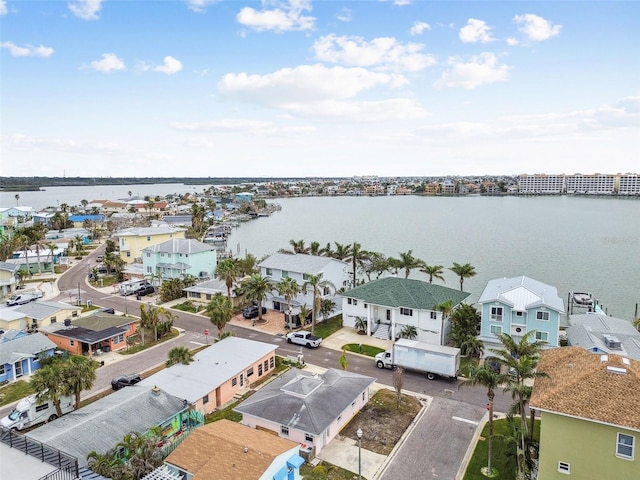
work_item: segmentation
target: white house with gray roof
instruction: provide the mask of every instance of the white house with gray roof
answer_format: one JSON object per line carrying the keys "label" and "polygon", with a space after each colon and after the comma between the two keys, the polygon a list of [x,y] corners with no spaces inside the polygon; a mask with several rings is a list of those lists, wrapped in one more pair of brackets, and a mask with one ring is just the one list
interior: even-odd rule
{"label": "white house with gray roof", "polygon": [[317,455],[367,403],[369,399],[369,388],[377,379],[355,373],[336,369],[329,369],[323,375],[297,369],[291,369],[275,379],[233,409],[243,415],[242,424],[255,428],[265,429],[285,438],[312,448]]}
{"label": "white house with gray roof", "polygon": [[[311,275],[319,276],[324,280],[331,282],[337,289],[341,289],[348,277],[347,269],[348,263],[329,257],[301,254],[293,254],[277,253],[270,256],[259,264],[260,274],[270,280],[275,284],[287,277],[294,278],[301,288],[308,281]],[[295,297],[292,302],[292,312],[296,314],[300,305],[306,304],[310,309],[313,303],[313,293],[310,288]],[[287,308],[286,300],[274,288],[269,299],[274,310],[285,312]],[[334,292],[329,288],[325,288],[323,292],[323,298],[334,299]]]}
{"label": "white house with gray roof", "polygon": [[454,310],[470,293],[418,280],[395,277],[388,277],[369,282],[342,293],[343,325],[354,328],[358,319],[366,320],[366,333],[384,339],[397,339],[405,327],[415,327],[417,335],[416,340],[434,345],[447,345],[450,328],[449,317],[438,307],[449,302]]}
{"label": "white house with gray roof", "polygon": [[[528,331],[535,330],[535,340],[546,341],[548,347],[559,347],[559,336],[560,318],[565,312],[563,300],[559,297],[556,288],[525,276],[518,277],[495,279],[488,282],[483,291],[478,301],[481,306],[481,328],[480,339],[485,343],[485,347],[502,346],[496,336],[501,333],[508,333],[518,342]],[[485,348],[485,352],[489,353],[489,349]]]}
{"label": "white house with gray roof", "polygon": [[615,354],[635,359],[640,361],[640,332],[632,325],[630,321],[595,313],[586,313],[584,314],[574,314],[569,317],[569,326],[566,330],[567,337],[569,345],[581,347],[591,352],[599,354]]}
{"label": "white house with gray roof", "polygon": [[185,275],[190,275],[197,278],[212,278],[215,274],[217,262],[217,254],[215,248],[197,240],[181,238],[173,238],[164,242],[144,248],[142,252],[142,263],[145,277],[159,276],[163,279],[178,278]]}

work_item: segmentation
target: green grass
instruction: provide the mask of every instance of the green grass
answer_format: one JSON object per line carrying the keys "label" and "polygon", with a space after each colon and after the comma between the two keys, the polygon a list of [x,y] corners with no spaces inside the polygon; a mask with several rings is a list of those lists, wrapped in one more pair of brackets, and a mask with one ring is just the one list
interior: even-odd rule
{"label": "green grass", "polygon": [[238,400],[221,409],[216,410],[209,414],[205,415],[205,424],[211,423],[219,420],[226,419],[239,423],[242,419],[242,414],[234,412],[233,408],[240,403],[253,394],[253,392],[249,392],[244,395]]}
{"label": "green grass", "polygon": [[468,377],[469,373],[470,367],[477,367],[479,363],[479,358],[474,357],[461,356],[460,363],[460,375],[463,377]]}
{"label": "green grass", "polygon": [[343,345],[343,349],[345,349],[348,351],[356,353],[360,353],[371,357],[375,357],[379,353],[386,351],[381,348],[364,344],[356,344],[352,343],[350,344]]}
{"label": "green grass", "polygon": [[306,463],[300,467],[300,475],[303,476],[305,480],[353,480],[358,475],[351,472],[323,461],[322,461],[316,466],[314,466]]}
{"label": "green grass", "polygon": [[[498,470],[498,474],[492,479],[503,480],[515,480],[515,460],[508,455],[509,451],[506,444],[506,439],[511,433],[507,420],[505,418],[494,421],[494,437],[492,445],[492,467]],[[487,466],[488,458],[488,422],[484,427],[482,433],[467,467],[463,480],[485,480],[488,478],[481,473],[481,468]],[[539,440],[540,436],[540,421],[536,419],[534,433],[534,438]],[[515,417],[515,421],[519,423],[519,417]]]}
{"label": "green grass", "polygon": [[342,314],[337,316],[329,319],[316,324],[314,334],[315,335],[324,339],[342,328]]}
{"label": "green grass", "polygon": [[125,350],[117,352],[123,355],[131,355],[147,349],[159,344],[161,344],[178,336],[179,334],[178,329],[172,328],[171,332],[156,341],[153,341],[154,335],[154,328],[144,328],[145,336],[145,343],[143,347],[141,344],[141,337],[138,333],[129,337],[129,338],[133,339],[134,344],[129,346]]}
{"label": "green grass", "polygon": [[31,387],[29,383],[23,380],[19,380],[8,384],[0,388],[0,406],[6,405],[12,403],[32,394],[37,393]]}
{"label": "green grass", "polygon": [[197,305],[191,302],[188,301],[183,303],[174,305],[171,308],[186,312],[196,313],[203,309],[203,305]]}

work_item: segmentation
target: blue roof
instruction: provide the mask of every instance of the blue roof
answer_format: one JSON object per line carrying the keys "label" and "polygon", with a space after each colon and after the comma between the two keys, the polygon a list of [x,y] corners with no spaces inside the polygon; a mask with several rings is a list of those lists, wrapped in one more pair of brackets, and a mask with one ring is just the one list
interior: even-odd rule
{"label": "blue roof", "polygon": [[69,216],[69,220],[73,222],[82,222],[86,220],[88,220],[98,222],[105,221],[106,217],[105,215],[99,214],[95,214],[93,215],[75,215]]}

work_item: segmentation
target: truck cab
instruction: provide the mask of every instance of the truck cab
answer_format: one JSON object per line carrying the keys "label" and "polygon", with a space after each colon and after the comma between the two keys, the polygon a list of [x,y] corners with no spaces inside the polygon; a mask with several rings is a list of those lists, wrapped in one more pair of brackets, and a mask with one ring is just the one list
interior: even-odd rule
{"label": "truck cab", "polygon": [[393,368],[392,357],[392,350],[387,350],[387,351],[379,353],[375,356],[376,364],[377,368],[381,369],[386,368],[390,369]]}

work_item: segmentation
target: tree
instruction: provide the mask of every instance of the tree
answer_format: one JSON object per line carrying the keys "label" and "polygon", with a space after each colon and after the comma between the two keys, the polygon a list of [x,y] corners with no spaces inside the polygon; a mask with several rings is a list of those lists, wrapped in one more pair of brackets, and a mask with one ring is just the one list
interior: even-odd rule
{"label": "tree", "polygon": [[309,275],[308,279],[304,284],[302,290],[306,293],[310,287],[313,293],[312,316],[312,322],[311,333],[314,333],[317,316],[320,310],[322,297],[325,291],[332,289],[335,291],[335,287],[332,282],[322,279],[320,275]]}
{"label": "tree", "polygon": [[258,306],[258,317],[259,321],[262,321],[262,302],[266,299],[267,295],[272,289],[272,283],[266,278],[259,274],[253,274],[252,276],[243,282],[247,300],[256,302]]}
{"label": "tree", "polygon": [[311,312],[307,305],[306,304],[302,304],[299,308],[299,317],[301,324],[301,325],[305,325],[309,316]]}
{"label": "tree", "polygon": [[351,245],[344,245],[337,242],[334,242],[334,243],[336,247],[335,250],[334,249],[332,257],[340,260],[344,260],[346,259],[350,256],[351,252]]}
{"label": "tree", "polygon": [[463,265],[454,262],[452,267],[449,269],[458,275],[460,282],[460,290],[463,291],[463,283],[466,278],[470,278],[476,275],[475,268],[471,264],[467,263]]}
{"label": "tree", "polygon": [[309,249],[309,253],[310,255],[319,256],[321,250],[320,243],[316,241],[313,241],[310,245]]}
{"label": "tree", "polygon": [[96,370],[100,365],[98,362],[88,357],[77,355],[71,355],[62,365],[62,373],[65,379],[64,386],[62,390],[62,395],[74,395],[75,399],[75,405],[74,409],[78,409],[80,405],[80,395],[83,390],[91,390],[97,377]]}
{"label": "tree", "polygon": [[206,313],[210,320],[218,329],[218,337],[221,338],[226,325],[233,316],[233,306],[231,300],[220,293],[216,293],[209,302],[206,307]]}
{"label": "tree", "polygon": [[57,359],[53,361],[49,362],[34,372],[29,383],[33,390],[37,392],[37,399],[38,403],[44,400],[51,400],[55,407],[56,411],[58,417],[62,416],[61,401],[61,396],[64,395],[65,387],[65,375],[61,360]]}
{"label": "tree", "polygon": [[167,368],[173,365],[179,363],[186,365],[190,364],[193,360],[194,354],[188,348],[183,346],[178,346],[180,347],[175,347],[169,350],[168,354],[168,358],[165,364]]}
{"label": "tree", "polygon": [[379,279],[384,272],[389,270],[389,262],[386,256],[381,253],[377,252],[368,252],[367,258],[361,261],[360,267],[367,277],[367,280],[371,281],[371,275],[376,273],[376,279]]}
{"label": "tree", "polygon": [[308,254],[310,250],[310,247],[305,246],[305,242],[302,239],[297,241],[292,239],[288,242],[292,246],[292,250],[294,254]]}
{"label": "tree", "polygon": [[83,210],[87,211],[86,210],[86,208],[89,202],[85,199],[82,199],[81,202],[80,202],[83,208]]}
{"label": "tree", "polygon": [[227,289],[227,296],[230,301],[231,297],[231,290],[235,281],[238,277],[239,273],[239,269],[236,260],[230,258],[222,260],[217,266],[216,271],[216,277],[220,280],[224,282]]}
{"label": "tree", "polygon": [[442,312],[442,316],[443,320],[447,318],[452,314],[454,307],[453,301],[452,300],[448,300],[435,305],[434,305],[433,309]]}
{"label": "tree", "polygon": [[16,201],[16,204],[18,207],[19,203],[20,196],[19,194],[15,194],[14,197]]}
{"label": "tree", "polygon": [[141,328],[154,327],[154,340],[158,341],[158,327],[163,318],[167,321],[172,322],[175,316],[170,310],[163,307],[158,307],[151,305],[140,304]]}
{"label": "tree", "polygon": [[242,259],[237,260],[240,275],[244,276],[249,275],[253,275],[251,274],[257,273],[257,263],[258,263],[257,259],[254,255],[249,253]]}
{"label": "tree", "polygon": [[355,317],[354,328],[358,331],[360,331],[365,332],[367,328],[367,320],[361,317],[357,316]]}
{"label": "tree", "polygon": [[412,340],[416,338],[417,338],[417,331],[415,326],[409,325],[405,325],[402,329],[400,333],[400,337],[403,338]]}
{"label": "tree", "polygon": [[419,271],[429,276],[429,283],[431,284],[434,278],[438,279],[445,282],[443,274],[444,273],[442,269],[445,268],[441,265],[425,265]]}
{"label": "tree", "polygon": [[320,310],[319,311],[321,316],[323,320],[327,318],[334,311],[336,307],[336,303],[331,299],[330,298],[326,298],[321,300]]}
{"label": "tree", "polygon": [[341,356],[339,358],[340,365],[342,370],[346,371],[348,367],[348,360],[346,354],[346,347],[343,347]]}
{"label": "tree", "polygon": [[396,407],[399,411],[401,402],[402,394],[402,390],[404,379],[404,370],[402,367],[396,366],[393,373],[393,383],[396,393],[397,405]]}
{"label": "tree", "polygon": [[481,385],[487,389],[487,395],[489,411],[489,418],[488,453],[488,461],[486,469],[483,466],[482,473],[486,476],[495,476],[494,468],[492,468],[492,451],[493,429],[493,420],[494,418],[493,407],[495,395],[495,390],[506,380],[505,376],[496,372],[485,362],[483,366],[478,368],[472,367],[468,378],[460,383],[459,388],[463,386],[470,386]]}
{"label": "tree", "polygon": [[640,330],[640,317],[639,317],[632,321],[633,327],[634,325],[639,332]]}
{"label": "tree", "polygon": [[423,267],[425,264],[423,260],[417,258],[412,255],[412,250],[408,250],[407,252],[399,252],[400,257],[396,266],[396,268],[405,270],[405,278],[409,277],[411,270]]}
{"label": "tree", "polygon": [[353,280],[352,288],[357,286],[357,267],[360,262],[367,258],[367,252],[361,249],[361,243],[355,242],[349,247],[348,251],[349,253],[346,259],[351,263],[352,267],[352,282]]}
{"label": "tree", "polygon": [[291,321],[292,311],[291,301],[300,293],[300,286],[294,278],[290,277],[285,277],[278,282],[275,287],[279,295],[282,295],[287,303],[287,309],[290,321]]}
{"label": "tree", "polygon": [[472,305],[466,304],[462,304],[452,312],[450,317],[451,323],[451,330],[449,334],[449,339],[455,347],[460,348],[463,355],[472,355],[471,350],[477,352],[477,344],[471,344],[471,338],[476,339],[479,332],[479,328],[481,320],[480,314]]}

